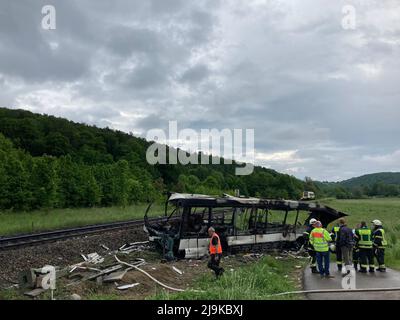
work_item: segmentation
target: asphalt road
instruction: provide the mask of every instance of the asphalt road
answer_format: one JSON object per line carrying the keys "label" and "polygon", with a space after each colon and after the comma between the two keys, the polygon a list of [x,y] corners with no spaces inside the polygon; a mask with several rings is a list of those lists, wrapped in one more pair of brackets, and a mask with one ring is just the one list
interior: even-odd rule
{"label": "asphalt road", "polygon": [[[320,278],[320,274],[312,274],[309,268],[304,271],[303,284],[304,290],[331,289],[343,289],[342,282],[345,288],[363,289],[368,288],[389,288],[400,287],[400,272],[388,268],[386,273],[377,272],[364,274],[358,273],[353,274],[352,278],[343,279],[342,275],[338,272],[335,264],[331,263],[331,274],[336,277],[332,279]],[[400,300],[400,291],[386,292],[348,292],[344,291],[339,293],[314,293],[306,295],[307,299],[314,300]]]}

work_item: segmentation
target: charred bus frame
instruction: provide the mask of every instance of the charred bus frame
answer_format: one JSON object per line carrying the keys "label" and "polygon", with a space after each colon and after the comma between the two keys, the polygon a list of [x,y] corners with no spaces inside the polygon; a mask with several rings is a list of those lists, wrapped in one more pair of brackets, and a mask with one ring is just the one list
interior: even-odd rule
{"label": "charred bus frame", "polygon": [[[312,202],[236,197],[225,195],[221,197],[215,197],[204,195],[171,193],[165,205],[165,217],[162,222],[150,223],[147,216],[149,207],[145,215],[145,230],[149,235],[149,239],[158,243],[164,252],[169,251],[171,256],[182,258],[200,258],[207,254],[209,241],[207,231],[210,226],[214,227],[220,237],[224,252],[235,253],[241,251],[267,251],[273,249],[299,249],[303,242],[303,234],[311,218],[315,218],[321,221],[324,226],[337,219],[347,215],[332,208]],[[281,214],[281,222],[271,221],[272,212]],[[299,221],[301,211],[307,211],[307,217],[304,222]],[[288,224],[288,216],[294,212],[294,223]],[[172,206],[172,211],[168,212],[169,206]]]}

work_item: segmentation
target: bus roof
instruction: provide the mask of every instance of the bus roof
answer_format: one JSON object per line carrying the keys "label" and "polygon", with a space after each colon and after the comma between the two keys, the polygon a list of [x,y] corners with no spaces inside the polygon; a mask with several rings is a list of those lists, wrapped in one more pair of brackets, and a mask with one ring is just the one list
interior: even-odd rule
{"label": "bus roof", "polygon": [[336,219],[349,215],[329,207],[315,202],[308,202],[291,200],[277,199],[269,199],[250,197],[236,197],[226,194],[221,197],[199,194],[175,193],[171,193],[168,199],[168,202],[174,205],[185,207],[248,207],[246,208],[257,207],[262,209],[286,211],[292,211],[296,210],[303,211],[307,211],[317,216],[325,226]]}

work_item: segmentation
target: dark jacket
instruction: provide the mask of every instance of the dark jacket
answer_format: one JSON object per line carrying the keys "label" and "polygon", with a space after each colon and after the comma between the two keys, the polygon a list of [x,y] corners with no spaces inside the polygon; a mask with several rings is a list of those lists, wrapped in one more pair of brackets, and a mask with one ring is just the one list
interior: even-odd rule
{"label": "dark jacket", "polygon": [[307,231],[303,232],[304,244],[304,248],[308,249],[309,248],[313,249],[312,248],[311,244],[309,242],[309,238],[311,231],[315,228],[311,225],[309,225],[306,230]]}
{"label": "dark jacket", "polygon": [[352,229],[348,228],[346,225],[342,225],[339,230],[337,234],[336,244],[340,247],[353,247],[355,243],[354,241],[354,237]]}
{"label": "dark jacket", "polygon": [[382,232],[383,228],[382,226],[378,226],[372,233],[372,237],[373,243],[375,247],[384,247],[384,243],[383,242],[384,236]]}

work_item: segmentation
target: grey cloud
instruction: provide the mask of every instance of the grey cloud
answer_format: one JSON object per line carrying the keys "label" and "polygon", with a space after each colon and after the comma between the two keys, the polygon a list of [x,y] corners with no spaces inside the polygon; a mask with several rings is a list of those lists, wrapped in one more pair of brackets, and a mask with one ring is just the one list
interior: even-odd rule
{"label": "grey cloud", "polygon": [[133,88],[139,88],[153,87],[157,87],[167,81],[167,75],[161,68],[152,66],[143,66],[132,72],[129,76],[128,82],[127,84]]}
{"label": "grey cloud", "polygon": [[[91,56],[93,51],[93,42],[96,37],[96,29],[93,25],[89,25],[76,3],[72,1],[67,5],[65,1],[21,1],[17,2],[9,2],[3,12],[4,15],[1,20],[0,35],[1,42],[0,49],[0,70],[7,75],[19,77],[27,81],[73,81],[85,75],[88,70]],[[41,12],[42,6],[51,4],[56,7],[57,30],[44,30],[41,26],[43,16]],[[57,44],[57,48],[52,48],[51,43]]]}
{"label": "grey cloud", "polygon": [[162,13],[164,14],[169,13],[173,13],[180,10],[182,6],[186,5],[186,1],[182,0],[166,0],[162,1],[156,0],[150,0],[152,12],[157,13]]}
{"label": "grey cloud", "polygon": [[[301,177],[310,176],[320,179],[335,180],[373,171],[395,170],[398,157],[400,129],[397,122],[400,117],[398,86],[400,81],[399,42],[400,27],[391,13],[399,9],[399,5],[392,1],[367,5],[355,4],[361,22],[356,30],[347,31],[341,28],[342,6],[345,2],[305,0],[301,2],[273,1],[197,1],[169,0],[64,1],[24,1],[4,2],[0,3],[0,103],[13,107],[23,107],[101,126],[108,126],[145,135],[147,130],[153,128],[167,129],[169,120],[177,120],[180,128],[254,128],[257,153],[267,154],[266,159],[277,159],[283,154],[282,160],[261,160],[263,165]],[[41,7],[45,4],[55,4],[57,11],[57,30],[46,32],[40,29]],[[52,49],[50,43],[58,43],[58,48]],[[368,12],[372,15],[373,19],[366,19]]]}
{"label": "grey cloud", "polygon": [[200,82],[209,75],[209,70],[207,66],[205,65],[197,65],[185,71],[183,75],[181,76],[180,80],[184,82],[192,83],[196,83]]}
{"label": "grey cloud", "polygon": [[126,56],[130,55],[133,52],[144,52],[150,54],[158,54],[162,53],[164,49],[162,43],[162,36],[156,34],[156,32],[146,29],[133,28],[120,26],[118,27],[114,27],[108,31],[107,47],[113,52],[119,55]]}

